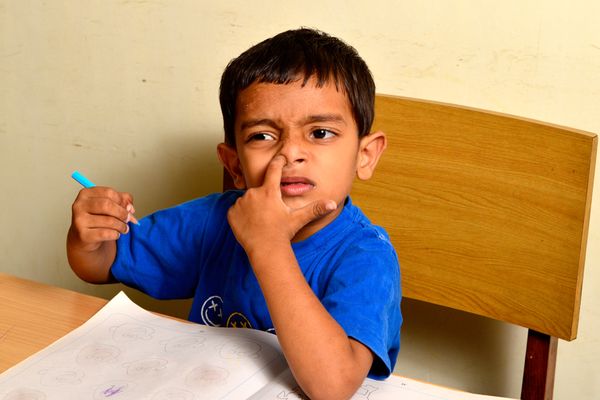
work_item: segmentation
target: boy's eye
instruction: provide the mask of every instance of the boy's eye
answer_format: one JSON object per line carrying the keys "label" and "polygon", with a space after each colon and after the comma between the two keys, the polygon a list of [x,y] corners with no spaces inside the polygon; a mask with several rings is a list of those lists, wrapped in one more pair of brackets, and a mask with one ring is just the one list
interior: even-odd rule
{"label": "boy's eye", "polygon": [[336,135],[332,132],[326,129],[317,129],[313,131],[312,132],[311,134],[314,138],[319,139],[325,139],[330,138],[335,136]]}
{"label": "boy's eye", "polygon": [[274,140],[273,136],[270,135],[266,133],[255,133],[257,134],[252,134],[248,139],[247,141],[265,141]]}

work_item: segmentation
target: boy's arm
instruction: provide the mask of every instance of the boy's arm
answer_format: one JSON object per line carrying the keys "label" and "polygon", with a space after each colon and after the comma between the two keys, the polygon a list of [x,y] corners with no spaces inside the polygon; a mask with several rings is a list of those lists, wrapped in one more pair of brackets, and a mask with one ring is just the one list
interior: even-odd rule
{"label": "boy's arm", "polygon": [[102,187],[94,187],[81,190],[72,206],[72,221],[67,236],[67,257],[72,269],[81,279],[93,283],[106,283],[111,282],[110,268],[116,256],[116,241],[120,235],[129,232],[128,222],[134,210],[132,206],[133,200],[131,194],[118,192],[110,188]]}
{"label": "boy's arm", "polygon": [[364,380],[373,362],[373,355],[367,347],[348,337],[344,330],[326,310],[308,285],[300,269],[291,246],[291,239],[307,223],[332,211],[336,204],[331,201],[317,202],[299,210],[290,210],[282,201],[280,191],[280,181],[284,157],[276,157],[269,166],[262,187],[251,189],[229,210],[228,219],[237,238],[247,253],[264,295],[280,343],[289,365],[299,385],[311,399],[327,399],[350,398]]}
{"label": "boy's arm", "polygon": [[350,398],[363,382],[368,373],[373,361],[373,356],[369,349],[362,344],[348,337],[346,333],[324,307],[306,282],[297,263],[291,248],[275,246],[260,256],[252,257],[251,261],[266,299],[278,338],[290,367],[297,381],[307,395],[312,399],[341,399]]}

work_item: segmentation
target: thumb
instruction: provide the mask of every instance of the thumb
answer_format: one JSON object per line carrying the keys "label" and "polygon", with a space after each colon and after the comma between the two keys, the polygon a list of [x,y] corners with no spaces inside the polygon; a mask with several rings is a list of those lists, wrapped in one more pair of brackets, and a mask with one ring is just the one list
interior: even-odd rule
{"label": "thumb", "polygon": [[332,200],[317,200],[301,208],[296,210],[298,216],[298,220],[302,227],[314,220],[324,216],[328,214],[337,209],[337,204]]}

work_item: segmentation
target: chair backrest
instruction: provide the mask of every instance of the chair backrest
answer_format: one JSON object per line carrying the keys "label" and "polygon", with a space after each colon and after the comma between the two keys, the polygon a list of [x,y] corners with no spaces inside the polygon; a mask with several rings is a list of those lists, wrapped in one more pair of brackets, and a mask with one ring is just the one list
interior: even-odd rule
{"label": "chair backrest", "polygon": [[373,222],[386,228],[399,255],[404,296],[520,325],[549,336],[570,340],[576,338],[597,142],[597,135],[515,117],[450,105],[412,99],[377,95],[374,129],[384,131],[388,137],[388,146],[372,179],[365,182],[357,181],[352,192],[353,201],[360,206]]}

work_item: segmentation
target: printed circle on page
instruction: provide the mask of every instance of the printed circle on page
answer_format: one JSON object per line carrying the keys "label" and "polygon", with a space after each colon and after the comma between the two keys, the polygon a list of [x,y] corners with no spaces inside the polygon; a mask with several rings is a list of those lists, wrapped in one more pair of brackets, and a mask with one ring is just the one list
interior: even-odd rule
{"label": "printed circle on page", "polygon": [[227,380],[230,374],[228,370],[219,366],[209,365],[203,365],[195,368],[186,375],[185,380],[186,385],[193,388],[201,388],[205,390],[212,387],[217,387],[224,384]]}
{"label": "printed circle on page", "polygon": [[175,388],[169,388],[165,389],[162,389],[154,394],[151,398],[151,400],[194,400],[195,396],[192,392],[183,389]]}
{"label": "printed circle on page", "polygon": [[233,339],[233,338],[221,346],[219,350],[219,355],[224,359],[250,359],[257,358],[263,347],[260,344],[253,341],[247,340]]}

